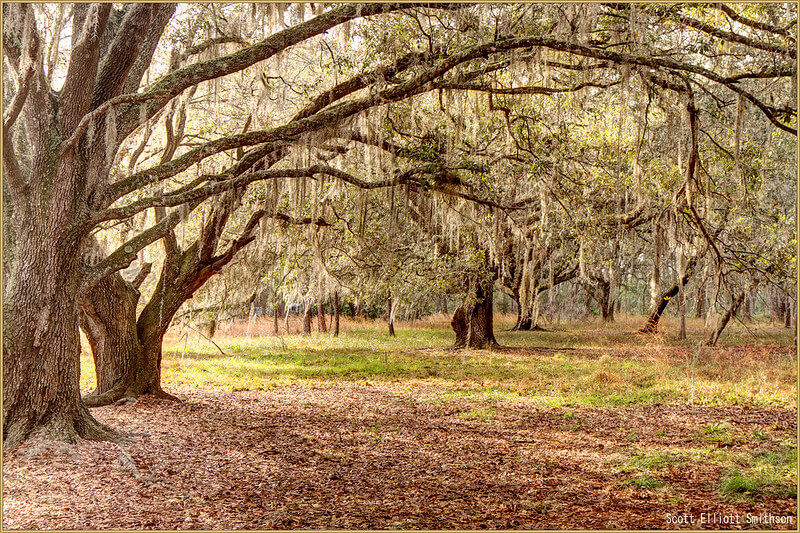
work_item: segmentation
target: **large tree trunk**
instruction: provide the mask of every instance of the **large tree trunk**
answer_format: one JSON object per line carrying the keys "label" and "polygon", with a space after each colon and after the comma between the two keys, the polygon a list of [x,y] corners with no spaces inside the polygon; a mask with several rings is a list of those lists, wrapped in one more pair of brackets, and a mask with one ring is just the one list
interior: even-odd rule
{"label": "large tree trunk", "polygon": [[130,388],[134,380],[134,374],[142,354],[142,347],[137,332],[136,315],[139,292],[118,273],[116,273],[102,280],[86,294],[82,301],[81,327],[85,333],[90,344],[95,363],[96,389],[84,398],[85,405],[92,407],[112,403],[132,393]]}
{"label": "large tree trunk", "polygon": [[470,298],[464,301],[455,311],[451,324],[456,336],[454,348],[464,348],[483,349],[491,347],[499,347],[493,333],[493,301],[491,288],[484,290],[479,283],[474,294],[474,301]]}
{"label": "large tree trunk", "polygon": [[69,218],[41,213],[39,218],[48,222],[42,225],[30,225],[24,239],[18,239],[4,288],[3,353],[3,432],[4,446],[11,448],[35,432],[46,438],[74,442],[80,438],[95,439],[112,437],[114,433],[93,418],[81,401],[79,385],[80,370],[79,301],[81,262],[80,243],[75,236],[57,226],[69,222]]}

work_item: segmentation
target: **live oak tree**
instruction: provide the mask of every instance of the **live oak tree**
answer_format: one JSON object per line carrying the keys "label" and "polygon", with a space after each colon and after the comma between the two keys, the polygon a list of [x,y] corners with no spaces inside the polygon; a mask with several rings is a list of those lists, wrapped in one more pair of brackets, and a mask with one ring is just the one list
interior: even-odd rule
{"label": "live oak tree", "polygon": [[[138,91],[162,34],[175,10],[175,4],[127,4],[118,9],[110,4],[73,5],[68,65],[59,90],[54,89],[43,62],[45,44],[39,29],[34,5],[4,5],[3,58],[11,68],[16,87],[4,113],[4,178],[7,218],[5,270],[8,274],[4,288],[4,438],[7,445],[15,445],[39,428],[48,437],[72,441],[77,437],[104,438],[111,433],[94,420],[81,402],[78,385],[80,347],[78,333],[80,296],[108,276],[131,263],[140,249],[163,237],[205,198],[246,186],[248,182],[269,177],[297,177],[328,171],[322,167],[253,172],[243,176],[244,171],[302,133],[322,128],[383,101],[400,98],[421,89],[424,83],[447,69],[428,68],[404,84],[279,127],[218,138],[167,162],[121,178],[111,172],[118,146],[144,122],[153,117],[182,92],[198,84],[245,69],[289,47],[354,18],[394,11],[401,7],[393,4],[348,5],[330,10],[270,36],[239,51],[178,68]],[[106,221],[126,219],[149,208],[175,208],[109,254],[88,265],[83,260],[87,239],[96,226]],[[230,173],[222,176],[205,175],[167,192],[149,193],[147,187],[157,186],[203,159],[226,150],[257,145]],[[124,200],[141,189],[139,199]]]}

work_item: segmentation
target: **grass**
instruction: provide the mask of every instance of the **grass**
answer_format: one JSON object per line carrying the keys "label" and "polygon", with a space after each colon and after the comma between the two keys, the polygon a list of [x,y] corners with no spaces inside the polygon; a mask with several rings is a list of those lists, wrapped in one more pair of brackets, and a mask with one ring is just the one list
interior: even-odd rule
{"label": "grass", "polygon": [[673,453],[666,452],[662,450],[638,450],[622,460],[622,465],[620,469],[622,472],[649,471],[658,470],[672,466],[683,462],[680,456]]}
{"label": "grass", "polygon": [[[775,347],[791,341],[791,334],[777,328],[746,339],[750,349],[744,353],[731,347],[704,348],[697,357],[691,357],[695,349],[665,335],[645,336],[634,333],[639,318],[607,327],[578,330],[576,325],[562,325],[557,331],[533,332],[513,332],[501,330],[509,324],[498,321],[496,335],[501,344],[516,348],[502,351],[449,351],[453,336],[444,317],[440,320],[398,325],[396,338],[387,337],[382,322],[346,322],[338,339],[327,335],[270,337],[219,334],[214,340],[225,353],[192,332],[188,339],[173,333],[165,340],[162,368],[163,386],[217,387],[232,390],[263,390],[290,384],[310,386],[333,382],[399,382],[435,385],[445,401],[448,394],[487,402],[513,400],[544,406],[594,406],[598,407],[671,403],[691,403],[703,405],[794,405],[796,390],[796,358]],[[88,347],[82,358],[82,387],[90,390],[95,379]],[[272,328],[267,320],[252,329],[256,334]],[[696,340],[704,336],[703,331],[691,331]]]}
{"label": "grass", "polygon": [[480,407],[476,408],[472,408],[467,411],[460,413],[461,417],[468,420],[477,420],[487,422],[493,419],[495,415],[495,409],[488,407]]}
{"label": "grass", "polygon": [[760,496],[765,496],[785,498],[795,498],[797,494],[797,446],[793,443],[783,443],[775,450],[761,450],[739,458],[740,468],[733,468],[728,471],[720,485],[720,494],[724,497],[734,500],[742,499],[751,500]]}
{"label": "grass", "polygon": [[624,484],[627,484],[643,490],[653,490],[661,488],[665,486],[665,483],[659,479],[655,477],[647,475],[646,475],[624,481]]}

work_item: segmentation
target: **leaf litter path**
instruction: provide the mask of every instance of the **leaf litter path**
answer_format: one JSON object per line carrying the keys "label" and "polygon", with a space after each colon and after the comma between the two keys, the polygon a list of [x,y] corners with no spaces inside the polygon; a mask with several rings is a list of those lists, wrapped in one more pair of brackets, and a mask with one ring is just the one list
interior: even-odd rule
{"label": "leaf litter path", "polygon": [[465,399],[444,399],[443,390],[431,385],[402,383],[362,384],[342,383],[313,387],[290,386],[266,391],[178,390],[182,403],[144,398],[135,403],[96,409],[94,414],[109,425],[135,432],[129,443],[85,442],[76,446],[50,445],[32,441],[4,454],[4,529],[452,529],[675,528],[666,522],[667,514],[699,513],[796,515],[795,499],[772,499],[733,503],[721,499],[718,492],[723,467],[696,462],[659,472],[671,491],[641,489],[623,481],[632,475],[619,470],[620,460],[636,450],[708,447],[699,430],[707,424],[724,422],[740,432],[768,431],[773,440],[732,444],[733,449],[767,446],[796,434],[796,409],[724,408],[672,406],[591,409],[538,408],[509,401],[488,403]]}

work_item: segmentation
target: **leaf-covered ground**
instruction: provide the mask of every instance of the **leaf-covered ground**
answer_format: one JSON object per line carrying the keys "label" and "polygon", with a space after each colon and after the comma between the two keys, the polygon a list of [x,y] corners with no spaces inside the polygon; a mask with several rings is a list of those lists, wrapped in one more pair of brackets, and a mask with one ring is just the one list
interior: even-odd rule
{"label": "leaf-covered ground", "polygon": [[[4,529],[325,529],[580,528],[603,529],[760,527],[748,522],[748,516],[771,520],[767,528],[796,529],[796,411],[794,407],[647,405],[588,407],[537,406],[519,399],[455,394],[434,384],[401,381],[297,383],[261,391],[233,391],[219,388],[173,387],[182,403],[144,398],[135,403],[95,409],[94,414],[105,423],[134,432],[129,443],[87,442],[74,446],[28,442],[4,455]],[[686,515],[687,524],[675,524],[673,517]],[[740,524],[723,524],[731,516],[738,517]],[[781,517],[791,517],[788,524],[774,524]]]}

